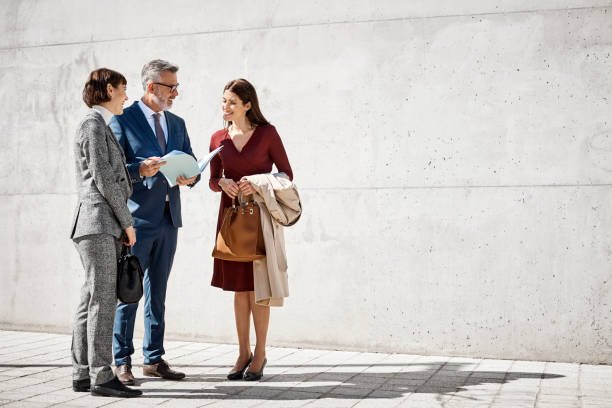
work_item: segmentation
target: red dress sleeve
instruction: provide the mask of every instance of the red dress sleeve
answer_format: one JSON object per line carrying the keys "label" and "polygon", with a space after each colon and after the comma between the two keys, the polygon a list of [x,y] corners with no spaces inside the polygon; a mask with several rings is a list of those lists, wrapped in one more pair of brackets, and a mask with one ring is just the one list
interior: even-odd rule
{"label": "red dress sleeve", "polygon": [[[223,171],[222,162],[218,153],[211,161],[209,165],[210,167],[210,173],[209,186],[211,190],[217,192],[221,192],[222,190],[218,184],[223,175]],[[216,137],[217,133],[212,135],[209,148],[209,152],[210,152],[217,148],[220,143],[217,142]]]}
{"label": "red dress sleeve", "polygon": [[290,180],[293,180],[293,173],[285,150],[281,139],[279,135],[274,127],[272,127],[270,149],[270,156],[278,171],[283,172],[288,176]]}

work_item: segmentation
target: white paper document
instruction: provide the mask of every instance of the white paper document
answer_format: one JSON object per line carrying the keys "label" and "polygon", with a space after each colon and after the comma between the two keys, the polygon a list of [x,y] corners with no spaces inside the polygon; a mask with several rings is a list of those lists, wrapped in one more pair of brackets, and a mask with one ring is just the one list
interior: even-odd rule
{"label": "white paper document", "polygon": [[162,157],[162,161],[166,161],[166,163],[160,167],[160,171],[166,178],[170,187],[174,187],[176,184],[176,178],[182,176],[186,178],[190,178],[199,174],[202,173],[214,156],[221,150],[223,146],[220,147],[212,151],[206,156],[197,161],[192,156],[181,151],[174,150]]}

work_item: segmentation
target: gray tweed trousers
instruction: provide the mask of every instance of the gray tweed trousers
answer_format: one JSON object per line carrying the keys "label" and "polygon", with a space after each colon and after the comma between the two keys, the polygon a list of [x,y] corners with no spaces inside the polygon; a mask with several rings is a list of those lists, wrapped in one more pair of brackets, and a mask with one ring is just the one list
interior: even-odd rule
{"label": "gray tweed trousers", "polygon": [[103,384],[113,379],[114,375],[111,365],[113,356],[112,351],[112,340],[114,320],[117,300],[116,293],[117,260],[120,255],[122,243],[112,235],[106,234],[96,234],[81,237],[74,240],[75,245],[80,256],[85,273],[85,281],[82,287],[80,300],[74,320],[72,344],[73,380],[80,380],[90,377],[92,385]]}

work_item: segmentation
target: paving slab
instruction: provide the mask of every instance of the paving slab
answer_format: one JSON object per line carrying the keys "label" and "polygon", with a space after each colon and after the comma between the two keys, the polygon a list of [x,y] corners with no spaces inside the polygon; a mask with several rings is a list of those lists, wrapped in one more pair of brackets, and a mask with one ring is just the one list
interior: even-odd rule
{"label": "paving slab", "polygon": [[530,361],[521,361],[435,356],[273,347],[268,350],[268,362],[263,379],[259,382],[227,381],[226,376],[235,362],[237,345],[176,341],[166,342],[166,357],[173,368],[186,372],[187,376],[183,381],[167,381],[157,378],[142,377],[142,355],[134,355],[133,362],[138,387],[144,394],[142,398],[125,399],[98,397],[71,391],[70,335],[0,330],[0,407],[152,407],[309,407],[368,407],[521,408],[612,407],[612,366]]}

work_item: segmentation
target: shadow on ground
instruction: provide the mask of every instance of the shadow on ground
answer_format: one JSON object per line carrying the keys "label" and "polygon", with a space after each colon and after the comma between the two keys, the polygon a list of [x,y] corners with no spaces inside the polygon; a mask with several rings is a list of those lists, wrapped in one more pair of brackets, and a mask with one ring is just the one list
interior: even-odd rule
{"label": "shadow on ground", "polygon": [[[201,399],[245,399],[303,400],[323,397],[328,398],[354,399],[371,398],[399,398],[408,393],[415,393],[443,395],[463,391],[467,391],[467,387],[489,384],[503,384],[522,379],[544,380],[564,377],[563,375],[526,372],[481,371],[466,369],[466,365],[459,363],[432,363],[421,364],[378,364],[368,365],[368,370],[373,369],[377,372],[360,372],[341,371],[342,367],[364,367],[364,364],[314,365],[299,365],[300,372],[312,366],[312,371],[304,373],[269,374],[260,383],[248,383],[240,381],[229,382],[223,374],[189,375],[182,381],[192,383],[199,382],[208,384],[200,389],[154,387],[165,380],[153,378],[139,379],[137,385],[147,385],[145,392],[146,398]],[[65,367],[70,366],[65,364],[0,364],[0,367],[20,368],[25,367]],[[195,368],[221,368],[225,366],[217,365],[189,365],[176,365],[184,369]],[[271,368],[294,367],[280,364],[267,366]],[[332,366],[334,371],[326,371]],[[384,372],[384,368],[389,368],[389,372]]]}

